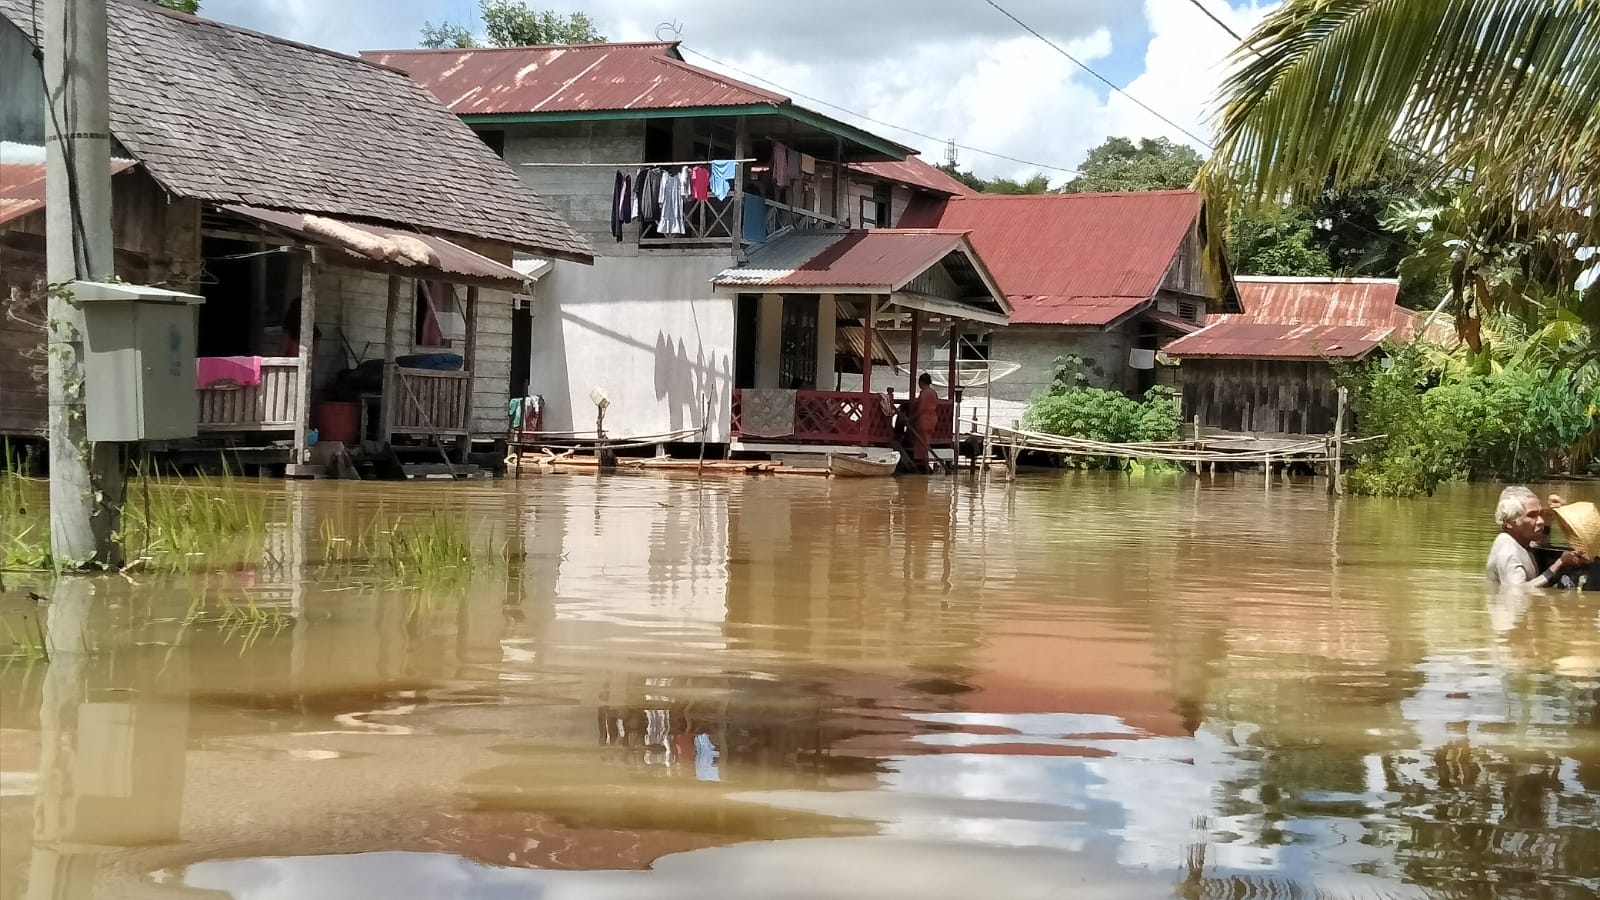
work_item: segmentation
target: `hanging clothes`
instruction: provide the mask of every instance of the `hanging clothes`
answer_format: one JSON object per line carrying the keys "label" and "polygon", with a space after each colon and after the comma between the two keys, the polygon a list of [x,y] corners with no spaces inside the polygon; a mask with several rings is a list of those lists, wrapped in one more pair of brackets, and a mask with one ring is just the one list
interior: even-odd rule
{"label": "hanging clothes", "polygon": [[666,173],[661,174],[658,200],[660,207],[657,229],[662,236],[681,235],[686,233],[683,204],[686,185],[686,177],[682,172],[678,174]]}
{"label": "hanging clothes", "polygon": [[689,170],[689,196],[696,201],[706,201],[710,195],[710,172],[706,167],[696,166]]}
{"label": "hanging clothes", "polygon": [[767,239],[766,216],[766,200],[755,193],[746,193],[743,200],[741,231],[743,241],[752,244],[763,244]]}
{"label": "hanging clothes", "polygon": [[774,140],[772,154],[772,172],[775,184],[780,187],[787,187],[789,180],[789,164],[790,150],[782,143]]}
{"label": "hanging clothes", "polygon": [[646,196],[649,168],[639,168],[634,176],[633,188],[634,194],[634,214],[636,219],[648,220]]}
{"label": "hanging clothes", "polygon": [[660,195],[662,170],[653,167],[642,170],[638,173],[636,185],[637,203],[637,217],[643,221],[651,223],[658,221],[660,214]]}
{"label": "hanging clothes", "polygon": [[615,175],[611,216],[611,233],[619,243],[623,237],[624,224],[632,219],[632,183],[628,174],[619,170]]}
{"label": "hanging clothes", "polygon": [[710,193],[719,200],[726,200],[730,193],[732,181],[737,175],[738,164],[732,160],[713,160],[710,167]]}

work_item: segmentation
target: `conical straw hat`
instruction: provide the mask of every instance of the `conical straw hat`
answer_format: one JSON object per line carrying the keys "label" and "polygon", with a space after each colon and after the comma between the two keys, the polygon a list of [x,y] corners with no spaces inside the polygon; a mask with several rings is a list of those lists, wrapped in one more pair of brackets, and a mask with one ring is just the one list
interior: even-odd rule
{"label": "conical straw hat", "polygon": [[1600,556],[1600,511],[1593,502],[1579,502],[1564,505],[1554,510],[1554,514],[1560,523],[1572,547],[1590,558]]}

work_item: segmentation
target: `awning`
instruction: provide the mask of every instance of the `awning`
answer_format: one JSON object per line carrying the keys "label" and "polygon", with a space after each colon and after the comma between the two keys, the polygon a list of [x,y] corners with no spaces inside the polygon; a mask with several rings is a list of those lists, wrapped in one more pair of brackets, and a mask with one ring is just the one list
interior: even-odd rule
{"label": "awning", "polygon": [[524,290],[535,278],[438,236],[296,211],[271,210],[243,205],[223,205],[219,209],[314,243],[340,251],[351,258],[400,270],[415,270],[407,274],[465,283],[477,283],[493,288],[516,291]]}
{"label": "awning", "polygon": [[874,229],[851,231],[796,231],[781,236],[752,251],[746,265],[724,270],[712,279],[713,286],[726,293],[801,293],[887,296],[891,304],[969,320],[1002,325],[1009,321],[1010,307],[963,231]]}
{"label": "awning", "polygon": [[1202,329],[1202,325],[1176,315],[1158,310],[1150,310],[1144,315],[1145,319],[1168,329],[1185,335],[1194,333]]}
{"label": "awning", "polygon": [[[865,356],[865,328],[860,326],[839,325],[836,329],[836,355],[859,369],[859,363]],[[899,359],[880,331],[875,330],[873,334],[873,364],[899,367]],[[851,374],[861,374],[857,371]]]}

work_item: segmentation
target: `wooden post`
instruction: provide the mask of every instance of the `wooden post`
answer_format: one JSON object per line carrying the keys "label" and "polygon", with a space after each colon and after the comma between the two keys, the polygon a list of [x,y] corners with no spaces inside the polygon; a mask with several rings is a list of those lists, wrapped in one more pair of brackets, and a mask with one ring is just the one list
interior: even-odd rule
{"label": "wooden post", "polygon": [[400,302],[402,279],[397,275],[388,276],[384,334],[384,361],[381,391],[380,433],[379,442],[386,446],[391,443],[396,415],[396,405],[399,401],[397,394],[396,351],[395,342],[396,318]]}
{"label": "wooden post", "polygon": [[947,381],[947,392],[951,410],[951,447],[952,451],[951,474],[954,475],[959,465],[959,427],[957,402],[959,345],[960,339],[960,320],[953,318],[951,326]]}
{"label": "wooden post", "polygon": [[844,178],[844,168],[842,160],[842,139],[835,137],[835,157],[833,166],[834,186],[831,211],[831,216],[837,223],[841,218],[840,214],[844,194],[847,190]]}
{"label": "wooden post", "polygon": [[465,419],[463,424],[466,432],[459,441],[458,452],[460,463],[465,464],[471,449],[473,420],[478,320],[479,290],[478,286],[467,286],[465,294],[465,307],[466,333],[463,353],[466,376]]}
{"label": "wooden post", "polygon": [[921,322],[921,311],[917,309],[911,309],[911,327],[909,365],[910,371],[908,392],[913,401],[917,395]]}
{"label": "wooden post", "polygon": [[1018,445],[1020,428],[1020,421],[1013,420],[1010,444],[1010,449],[1008,466],[1010,479],[1014,480],[1017,474],[1019,449]]}
{"label": "wooden post", "polygon": [[866,310],[863,322],[864,330],[864,345],[862,366],[863,370],[863,393],[872,393],[872,372],[875,353],[875,318],[877,307],[875,295],[866,295]]}
{"label": "wooden post", "polygon": [[[733,203],[730,228],[731,234],[731,249],[737,259],[742,247],[742,241],[744,214],[744,171],[745,163],[735,162],[733,191],[731,195]],[[748,151],[744,116],[736,117],[733,159],[738,160],[745,159],[748,155]]]}
{"label": "wooden post", "polygon": [[317,269],[317,253],[309,247],[301,265],[301,285],[298,360],[298,380],[295,400],[296,420],[292,468],[308,464],[313,356],[312,351],[315,332],[315,288]]}
{"label": "wooden post", "polygon": [[702,422],[700,430],[699,455],[697,466],[697,478],[703,477],[703,471],[711,408],[711,400],[709,396],[705,400]]}
{"label": "wooden post", "polygon": [[1337,390],[1337,403],[1335,429],[1333,444],[1333,458],[1330,474],[1330,490],[1336,495],[1343,495],[1342,462],[1346,410],[1348,397],[1348,389],[1340,386]]}

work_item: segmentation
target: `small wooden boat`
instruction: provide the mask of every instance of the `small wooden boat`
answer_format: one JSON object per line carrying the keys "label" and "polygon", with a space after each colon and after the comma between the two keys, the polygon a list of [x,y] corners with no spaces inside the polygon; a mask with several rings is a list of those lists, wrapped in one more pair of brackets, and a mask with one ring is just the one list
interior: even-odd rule
{"label": "small wooden boat", "polygon": [[899,453],[890,450],[872,449],[863,454],[832,453],[828,454],[828,467],[831,474],[836,477],[885,477],[894,475],[899,463]]}

